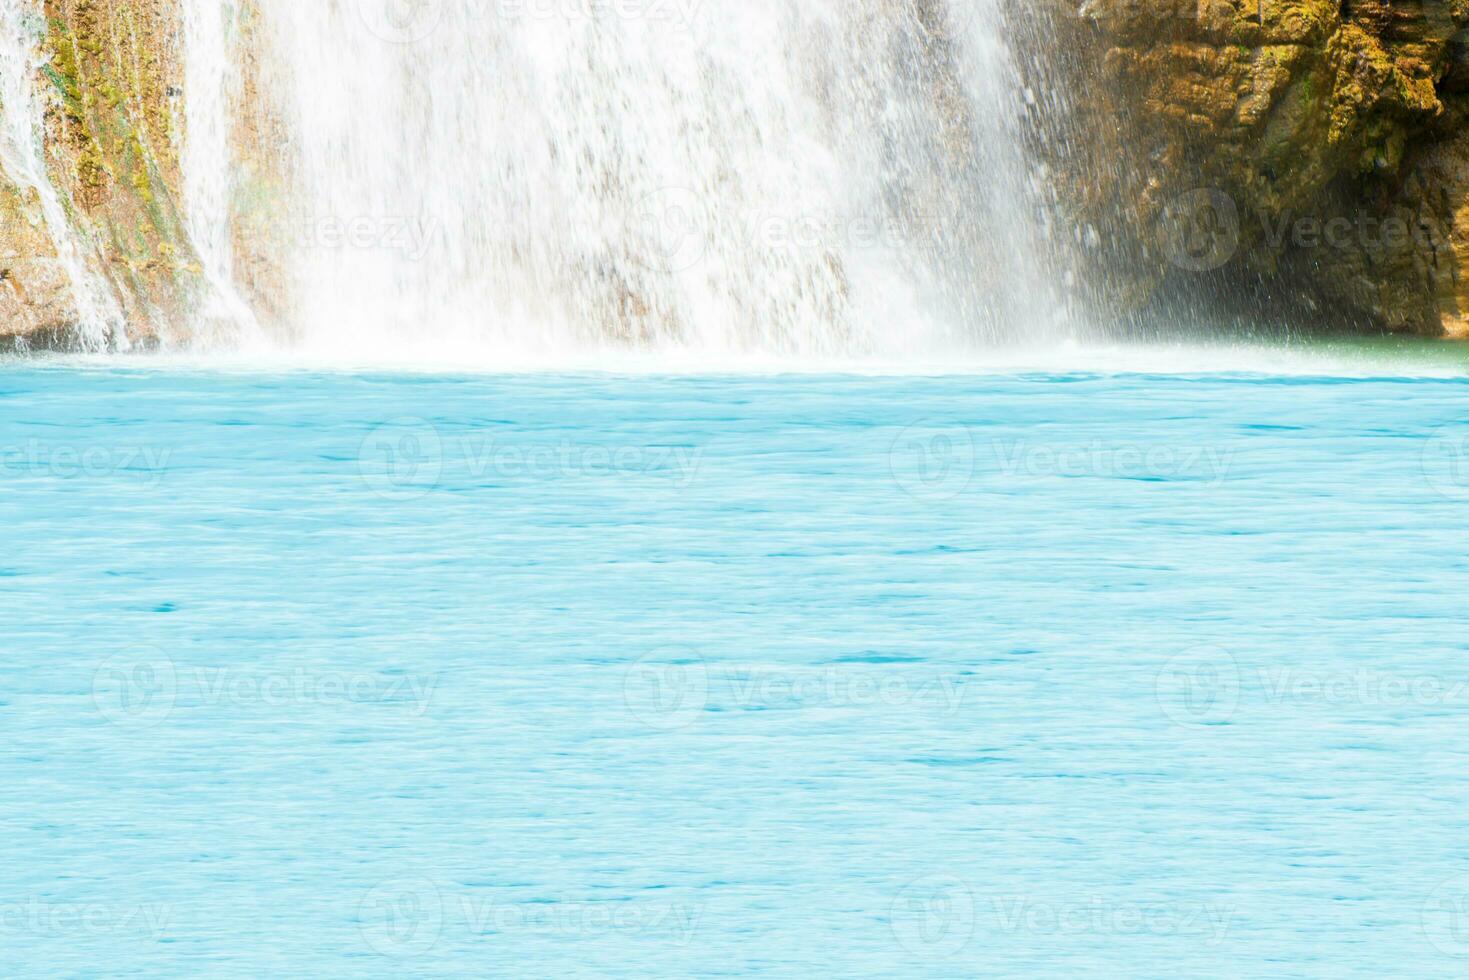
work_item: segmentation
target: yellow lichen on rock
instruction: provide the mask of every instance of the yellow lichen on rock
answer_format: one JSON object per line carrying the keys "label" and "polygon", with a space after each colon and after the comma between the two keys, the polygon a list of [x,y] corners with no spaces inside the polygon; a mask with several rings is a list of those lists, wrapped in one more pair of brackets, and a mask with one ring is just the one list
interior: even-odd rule
{"label": "yellow lichen on rock", "polygon": [[[174,44],[178,31],[176,0],[44,0],[44,35],[35,91],[45,114],[45,169],[67,212],[82,259],[113,296],[133,343],[151,344],[161,333],[181,334],[185,328],[188,284],[180,274],[180,258],[191,254],[179,214],[178,134],[172,119],[181,81]],[[67,346],[77,312],[65,288],[34,288],[34,283],[60,284],[49,234],[39,230],[36,212],[8,180],[0,180],[0,200],[7,220],[0,227],[0,253],[11,256],[8,276],[0,281],[0,311],[11,309],[4,332],[11,337],[36,334],[48,345]]]}

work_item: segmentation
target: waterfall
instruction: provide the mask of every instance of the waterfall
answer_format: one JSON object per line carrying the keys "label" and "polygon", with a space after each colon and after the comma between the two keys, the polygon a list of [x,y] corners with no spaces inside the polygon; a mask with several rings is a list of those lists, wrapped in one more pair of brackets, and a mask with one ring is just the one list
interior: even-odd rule
{"label": "waterfall", "polygon": [[109,283],[90,268],[85,256],[88,249],[70,218],[67,200],[52,181],[46,165],[44,103],[36,88],[45,61],[40,52],[46,23],[38,0],[7,0],[0,4],[0,170],[25,195],[34,195],[60,264],[66,274],[77,319],[78,342],[87,349],[128,346],[122,312]]}
{"label": "waterfall", "polygon": [[186,97],[185,133],[181,155],[186,230],[204,272],[204,284],[195,314],[194,333],[199,344],[217,343],[227,338],[237,341],[257,338],[261,332],[253,312],[240,295],[235,282],[233,234],[234,174],[232,137],[234,104],[237,97],[236,5],[233,0],[189,0],[183,6],[183,54]]}
{"label": "waterfall", "polygon": [[[260,40],[283,119],[292,211],[284,240],[292,334],[309,347],[357,354],[402,350],[561,350],[627,346],[808,355],[930,353],[1069,329],[1053,282],[1021,132],[1024,102],[1005,23],[1010,0],[574,0],[255,0]],[[223,85],[221,0],[198,0],[190,14],[189,198],[196,243],[217,283],[230,281]]]}

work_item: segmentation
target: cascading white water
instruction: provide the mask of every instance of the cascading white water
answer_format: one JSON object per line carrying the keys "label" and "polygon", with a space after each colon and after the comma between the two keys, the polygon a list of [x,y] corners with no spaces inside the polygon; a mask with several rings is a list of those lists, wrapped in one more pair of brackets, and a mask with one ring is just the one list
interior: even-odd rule
{"label": "cascading white water", "polygon": [[[561,349],[628,345],[826,355],[939,351],[968,343],[1041,333],[1058,318],[1028,192],[1030,176],[1018,133],[1022,97],[1005,35],[1003,0],[634,0],[256,0],[290,137],[286,151],[300,209],[291,219],[294,332],[312,347],[355,354],[427,349]],[[218,187],[196,172],[190,184],[201,249],[220,257],[212,274],[228,275]],[[190,121],[214,118],[221,84],[203,70],[191,89]],[[185,165],[192,171],[215,163],[220,134],[208,127]],[[191,44],[215,44],[218,24],[213,14],[192,16]]]}
{"label": "cascading white water", "polygon": [[44,149],[45,123],[43,103],[36,89],[43,60],[40,49],[46,23],[39,3],[28,0],[5,0],[0,5],[0,126],[0,169],[25,194],[34,194],[58,260],[66,274],[77,317],[77,339],[85,348],[100,349],[111,345],[124,350],[128,345],[123,315],[109,284],[88,266],[85,245],[70,221],[64,199],[48,174]]}
{"label": "cascading white water", "polygon": [[204,273],[203,291],[198,298],[193,333],[202,344],[226,338],[237,341],[257,339],[261,331],[252,310],[240,295],[235,281],[233,233],[234,180],[232,135],[234,107],[237,97],[237,6],[234,0],[189,0],[183,6],[183,55],[185,82],[185,135],[181,155],[186,229]]}

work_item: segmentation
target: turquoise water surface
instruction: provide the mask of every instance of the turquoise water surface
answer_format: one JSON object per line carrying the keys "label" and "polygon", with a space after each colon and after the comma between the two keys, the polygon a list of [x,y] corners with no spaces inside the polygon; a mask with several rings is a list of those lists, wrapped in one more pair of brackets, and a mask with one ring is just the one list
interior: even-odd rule
{"label": "turquoise water surface", "polygon": [[1,963],[11,976],[1068,976],[1453,976],[1469,971],[1469,381],[1461,378],[1023,373],[954,377],[353,374],[11,364],[0,368],[0,596],[7,650],[0,668]]}

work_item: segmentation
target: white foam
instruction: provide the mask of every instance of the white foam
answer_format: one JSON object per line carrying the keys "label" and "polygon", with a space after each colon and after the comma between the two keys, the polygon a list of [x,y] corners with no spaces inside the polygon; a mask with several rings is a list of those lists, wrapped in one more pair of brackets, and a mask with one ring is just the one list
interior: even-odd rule
{"label": "white foam", "polygon": [[78,356],[51,359],[43,363],[70,368],[140,367],[165,371],[380,373],[456,376],[536,374],[685,375],[691,376],[760,375],[945,376],[1052,375],[1264,376],[1352,378],[1469,378],[1469,349],[1449,343],[1388,338],[1376,341],[1304,342],[1223,341],[1166,343],[1066,341],[1044,345],[994,346],[934,357],[816,357],[754,353],[710,359],[705,350],[669,348],[634,351],[617,348],[563,350],[493,347],[436,350],[425,347],[414,353],[361,351],[353,355],[296,348],[253,349],[249,351],[173,352],[117,358]]}

